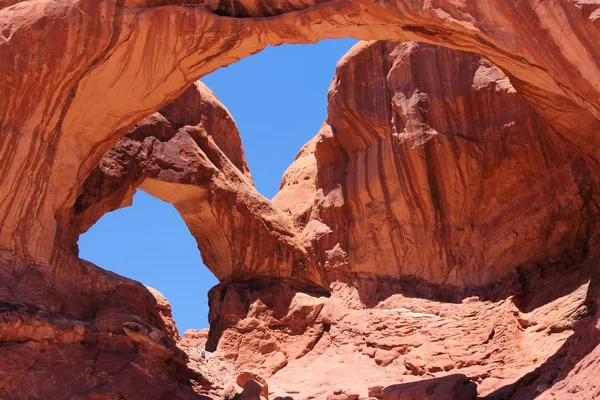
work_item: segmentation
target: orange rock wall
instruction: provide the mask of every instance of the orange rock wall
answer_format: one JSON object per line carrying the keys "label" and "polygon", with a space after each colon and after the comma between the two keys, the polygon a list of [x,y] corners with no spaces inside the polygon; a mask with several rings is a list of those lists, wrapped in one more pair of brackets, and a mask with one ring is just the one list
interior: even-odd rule
{"label": "orange rock wall", "polygon": [[[525,1],[299,1],[257,2],[113,0],[0,0],[0,353],[0,397],[13,398],[143,398],[198,398],[198,392],[221,396],[234,390],[226,383],[241,369],[252,367],[271,379],[272,393],[303,396],[325,379],[314,396],[377,397],[382,385],[442,376],[458,369],[479,384],[478,394],[501,397],[593,398],[598,352],[595,216],[600,103],[599,68],[600,5],[595,1],[563,0],[553,2]],[[331,93],[329,116],[318,138],[307,144],[284,178],[281,192],[272,204],[255,192],[235,133],[232,119],[211,95],[196,97],[189,87],[201,76],[271,45],[349,36],[369,40],[420,41],[478,53],[497,66],[474,56],[422,46],[373,43],[357,48],[342,61]],[[126,205],[136,186],[175,204],[196,238],[208,265],[224,282],[211,294],[214,357],[204,358],[197,347],[177,335],[167,301],[157,292],[76,258],[76,237],[108,210]],[[371,373],[345,382],[349,369],[316,369],[317,364],[365,366]],[[213,120],[197,113],[202,108],[214,110]],[[121,140],[137,122],[138,134]],[[183,94],[180,107],[167,106]],[[174,174],[159,165],[181,168]],[[435,314],[442,321],[422,322]],[[324,383],[348,386],[341,391]],[[412,337],[415,327],[424,337]]]}
{"label": "orange rock wall", "polygon": [[[432,283],[463,287],[481,286],[504,279],[519,267],[560,262],[573,263],[587,256],[594,216],[597,212],[593,159],[560,135],[517,93],[506,75],[494,65],[477,55],[417,43],[365,42],[354,47],[340,62],[329,92],[328,120],[311,144],[313,149],[304,151],[286,175],[274,204],[290,211],[303,231],[307,246],[313,246],[325,270],[395,278],[413,276]],[[311,188],[304,182],[308,177],[315,182]],[[302,207],[296,203],[303,197]]]}
{"label": "orange rock wall", "polygon": [[514,78],[513,84],[553,126],[575,143],[595,153],[598,127],[600,92],[597,86],[599,46],[595,39],[599,32],[598,5],[594,2],[564,0],[552,5],[531,0],[517,3],[500,0],[483,4],[475,1],[423,3],[415,0],[372,2],[306,1],[256,2],[248,0],[230,4],[221,2],[117,1],[36,0],[32,1],[3,1],[0,5],[0,60],[2,105],[0,128],[4,133],[1,148],[3,184],[0,188],[0,198],[6,199],[0,206],[0,246],[15,252],[26,259],[42,263],[55,262],[63,253],[65,225],[83,183],[102,157],[132,125],[173,100],[200,76],[262,49],[269,44],[313,42],[320,39],[349,36],[364,39],[419,40],[483,54]]}

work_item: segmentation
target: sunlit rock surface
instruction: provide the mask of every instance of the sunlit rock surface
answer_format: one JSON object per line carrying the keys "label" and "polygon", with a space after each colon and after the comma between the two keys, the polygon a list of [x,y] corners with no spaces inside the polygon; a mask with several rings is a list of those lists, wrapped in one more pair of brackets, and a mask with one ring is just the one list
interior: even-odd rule
{"label": "sunlit rock surface", "polygon": [[[234,394],[236,378],[245,370],[267,381],[271,397],[350,399],[394,396],[449,387],[458,395],[472,396],[461,374],[477,384],[477,395],[492,398],[598,398],[598,361],[596,187],[600,106],[600,4],[596,1],[378,1],[184,1],[0,0],[0,361],[0,398],[128,398],[132,399],[222,397]],[[193,83],[201,76],[273,44],[313,42],[320,39],[349,36],[369,40],[416,40],[477,53],[485,57],[417,44],[362,43],[341,61],[330,94],[328,120],[287,172],[273,204],[259,195],[253,186],[232,118],[208,90]],[[196,238],[206,264],[223,282],[211,291],[211,333],[179,337],[166,300],[155,291],[77,259],[76,238],[106,212],[126,205],[137,187],[175,204]]]}
{"label": "sunlit rock surface", "polygon": [[340,62],[329,92],[329,116],[318,136],[304,148],[285,176],[275,204],[290,212],[300,228],[307,246],[313,247],[327,273],[343,273],[396,278],[410,275],[432,283],[463,287],[474,287],[496,282],[513,273],[517,267],[548,263],[573,263],[587,256],[597,206],[595,202],[594,160],[560,135],[518,94],[505,74],[481,56],[418,43],[366,42],[354,47]]}
{"label": "sunlit rock surface", "polygon": [[[213,335],[229,325],[221,337],[216,355],[240,369],[250,367],[267,377],[272,394],[297,398],[418,398],[425,391],[435,399],[464,398],[451,396],[444,375],[461,374],[477,384],[477,395],[489,398],[531,398],[542,394],[550,398],[589,397],[597,396],[597,379],[589,378],[597,368],[597,279],[593,276],[597,258],[595,162],[582,150],[563,138],[518,94],[505,74],[482,56],[419,43],[364,42],[355,46],[340,62],[329,92],[329,117],[317,136],[305,145],[282,179],[282,187],[272,203],[290,214],[309,253],[315,255],[329,284],[330,294],[289,292],[289,284],[254,282],[221,285],[210,292]],[[301,309],[305,311],[300,325],[289,316]],[[465,386],[466,398],[473,398],[472,386]]]}

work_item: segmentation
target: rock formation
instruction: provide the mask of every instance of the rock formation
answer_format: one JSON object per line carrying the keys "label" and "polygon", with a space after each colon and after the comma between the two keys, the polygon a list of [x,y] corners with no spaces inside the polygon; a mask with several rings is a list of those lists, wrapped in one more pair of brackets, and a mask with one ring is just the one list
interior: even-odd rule
{"label": "rock formation", "polygon": [[[583,397],[595,394],[593,382],[574,389],[565,375],[583,372],[573,364],[597,365],[597,354],[580,361],[600,343],[595,313],[599,286],[593,272],[597,248],[596,164],[582,149],[566,140],[523,100],[504,73],[482,56],[419,43],[365,42],[356,45],[340,62],[329,92],[328,118],[317,136],[304,147],[283,177],[281,189],[272,202],[291,216],[308,253],[317,258],[330,289],[329,297],[276,282],[223,283],[211,291],[211,333],[223,331],[215,357],[231,362],[237,368],[251,368],[266,377],[273,394],[304,398],[353,399],[383,396],[385,387],[402,388],[403,399],[446,383],[442,376],[461,373],[478,384],[477,394],[491,398],[531,398],[542,393],[566,399],[566,387]],[[410,386],[410,381],[432,379],[430,386]]]}
{"label": "rock formation", "polygon": [[[0,365],[0,399],[53,399],[57,398],[104,399],[203,398],[199,393],[223,393],[233,389],[228,382],[199,364],[190,363],[190,356],[176,344],[180,337],[171,316],[171,308],[166,299],[157,291],[99,268],[73,256],[61,260],[60,268],[28,263],[5,250],[1,254],[0,350],[3,361]],[[205,258],[222,269],[215,271],[221,279],[231,278],[233,268],[243,275],[235,257],[243,257],[218,236],[219,227],[228,232],[245,233],[247,240],[258,234],[293,253],[294,247],[289,240],[291,222],[278,229],[268,229],[286,223],[285,218],[272,218],[280,214],[253,187],[236,126],[228,112],[205,86],[196,82],[174,102],[140,122],[106,154],[99,166],[88,177],[70,213],[63,237],[69,237],[74,253],[78,236],[107,212],[130,204],[136,188],[140,187],[173,203],[182,214],[194,234],[198,223],[213,231],[210,238],[197,236]],[[260,223],[252,222],[257,210],[246,206],[261,206]],[[212,211],[224,210],[218,223],[210,219]],[[261,225],[270,220],[274,221],[272,226]],[[268,262],[261,258],[258,267]]]}
{"label": "rock formation", "polygon": [[[267,380],[271,397],[350,399],[411,396],[448,387],[458,396],[473,396],[463,375],[478,385],[476,394],[490,398],[597,398],[600,365],[596,228],[600,117],[600,5],[596,0],[509,1],[270,1],[0,0],[0,364],[0,398],[156,399],[230,395],[239,372],[248,371]],[[196,78],[269,46],[348,36],[370,40],[420,41],[428,44],[375,42],[361,44],[341,61],[330,92],[328,118],[318,136],[305,146],[283,179],[281,191],[271,203],[254,189],[232,117]],[[174,204],[197,240],[206,264],[222,282],[210,292],[211,332],[178,336],[166,299],[153,290],[78,259],[76,238],[105,213],[128,204],[136,187]],[[198,348],[206,336],[209,356]]]}
{"label": "rock formation", "polygon": [[[197,82],[171,104],[138,123],[105,156],[86,181],[74,207],[71,230],[77,237],[107,212],[131,203],[135,189],[139,188],[175,206],[198,242],[204,262],[220,281],[238,280],[258,276],[296,277],[301,280],[320,282],[320,274],[315,269],[307,270],[306,251],[296,243],[296,230],[289,216],[276,208],[256,191],[249,173],[236,125],[228,111],[204,85]],[[259,249],[270,249],[261,254]]]}
{"label": "rock formation", "polygon": [[500,281],[517,268],[540,263],[577,262],[587,255],[596,209],[593,178],[594,160],[564,139],[517,94],[507,77],[495,66],[479,56],[416,43],[371,42],[356,46],[340,62],[329,93],[328,121],[286,174],[281,191],[273,203],[292,213],[308,247],[314,247],[326,272],[340,271],[372,276],[398,278],[410,275],[432,283],[471,288]]}
{"label": "rock formation", "polygon": [[6,199],[0,206],[0,247],[13,251],[21,258],[44,264],[56,262],[71,244],[63,236],[71,208],[88,176],[103,156],[131,126],[173,100],[199,77],[272,44],[312,42],[324,38],[351,36],[362,39],[419,40],[483,54],[511,76],[513,84],[551,124],[570,140],[594,153],[600,148],[597,142],[600,94],[597,84],[599,48],[598,40],[600,10],[596,1],[563,0],[553,4],[531,0],[515,3],[502,0],[422,3],[414,0],[356,1],[296,1],[260,2],[245,0],[235,2],[147,0],[41,0],[29,1],[3,0],[0,4],[0,90],[2,94],[0,128],[5,133],[1,148],[3,184],[0,188],[0,198]]}

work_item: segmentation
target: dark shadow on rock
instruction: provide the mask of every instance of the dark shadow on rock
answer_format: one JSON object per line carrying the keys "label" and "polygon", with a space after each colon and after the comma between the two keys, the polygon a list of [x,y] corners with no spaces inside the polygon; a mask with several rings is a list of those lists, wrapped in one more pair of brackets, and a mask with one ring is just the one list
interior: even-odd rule
{"label": "dark shadow on rock", "polygon": [[554,300],[574,292],[576,289],[589,282],[588,295],[593,288],[593,283],[597,280],[596,275],[594,258],[586,262],[571,265],[565,264],[556,264],[544,268],[540,267],[518,270],[518,285],[520,290],[515,292],[515,304],[521,312],[528,313]]}
{"label": "dark shadow on rock", "polygon": [[465,375],[459,374],[455,374],[437,378],[405,383],[388,386],[383,391],[383,400],[475,400],[477,395],[477,385],[469,380]]}
{"label": "dark shadow on rock", "polygon": [[420,278],[407,276],[400,279],[390,278],[368,274],[351,273],[344,271],[337,270],[327,274],[328,280],[332,282],[336,281],[345,283],[357,289],[361,301],[366,307],[371,308],[392,296],[398,294],[408,297],[425,299],[442,302],[459,304],[466,298],[476,296],[482,300],[497,301],[513,295],[519,295],[521,289],[516,272],[505,280],[495,284],[484,287],[468,288],[464,289],[456,287],[433,284]]}
{"label": "dark shadow on rock", "polygon": [[262,387],[259,383],[254,380],[250,379],[245,384],[242,391],[239,396],[239,400],[261,400],[261,393]]}
{"label": "dark shadow on rock", "polygon": [[487,286],[463,288],[433,284],[417,277],[408,277],[397,279],[374,276],[370,274],[360,274],[337,270],[328,273],[327,278],[331,282],[336,281],[345,283],[356,288],[363,304],[367,307],[372,308],[394,295],[399,294],[406,297],[425,299],[448,303],[461,304],[465,298],[476,297],[481,301],[497,302],[513,296],[515,304],[521,312],[527,313],[552,301],[569,294],[586,283],[592,281],[595,271],[592,257],[587,260],[570,265],[562,263],[541,266],[537,265],[516,269],[512,274],[502,281]]}
{"label": "dark shadow on rock", "polygon": [[[593,272],[592,263],[582,270],[575,270],[570,274],[566,274],[564,282],[551,278],[536,281],[530,289],[528,300],[534,304],[523,302],[522,309],[529,310],[547,302],[548,291],[556,290],[561,293],[567,288],[580,284],[581,280],[588,279],[589,284],[586,299],[584,303],[585,310],[578,312],[577,320],[572,327],[573,332],[558,350],[541,365],[533,371],[520,378],[514,383],[500,388],[488,395],[481,398],[487,400],[529,400],[534,399],[556,384],[564,380],[580,361],[593,351],[600,343],[600,332],[596,327],[598,320],[598,302],[600,298],[600,275],[586,272]],[[578,394],[569,392],[572,399],[580,398]],[[540,295],[536,290],[542,291]]]}

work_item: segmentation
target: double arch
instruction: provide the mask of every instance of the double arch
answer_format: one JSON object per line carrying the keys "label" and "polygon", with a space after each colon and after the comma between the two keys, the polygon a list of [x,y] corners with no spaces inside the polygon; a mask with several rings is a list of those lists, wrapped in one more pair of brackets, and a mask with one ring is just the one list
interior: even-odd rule
{"label": "double arch", "polygon": [[133,124],[173,100],[199,77],[271,45],[315,42],[321,39],[347,37],[401,41],[417,40],[482,54],[508,73],[517,90],[564,136],[597,158],[600,109],[600,44],[594,39],[600,36],[599,6],[570,0],[543,2],[532,0],[506,2],[502,0],[454,2],[450,1],[394,0],[326,1],[290,0],[273,3],[250,0],[228,2],[211,0],[178,2],[141,0],[103,1],[82,0],[75,2],[53,2],[51,8],[41,1],[20,3],[6,2],[0,10],[0,23],[3,35],[0,41],[0,61],[4,77],[0,82],[4,114],[0,118],[0,126],[5,132],[0,154],[3,159],[0,212],[0,247],[12,250],[23,258],[42,263],[52,262],[69,244],[65,232],[70,212],[86,179],[102,157]]}

